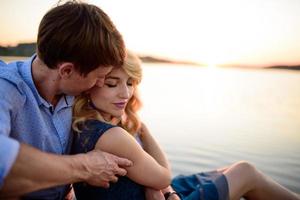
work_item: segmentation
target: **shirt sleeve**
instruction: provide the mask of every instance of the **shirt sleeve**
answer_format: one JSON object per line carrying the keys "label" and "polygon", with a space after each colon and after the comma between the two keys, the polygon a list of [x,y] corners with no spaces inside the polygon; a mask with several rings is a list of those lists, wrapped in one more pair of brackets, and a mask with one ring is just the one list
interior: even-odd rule
{"label": "shirt sleeve", "polygon": [[[5,80],[0,77],[0,86],[1,84],[0,91],[1,96],[0,99],[0,111],[1,109],[0,116],[0,189],[3,184],[4,179],[8,174],[15,161],[19,151],[20,146],[19,142],[9,137],[11,129],[11,123],[13,114],[13,107],[18,108],[19,102],[14,99],[20,95],[16,95],[16,88],[11,84]],[[0,60],[0,67],[7,67],[5,63]]]}
{"label": "shirt sleeve", "polygon": [[17,157],[19,151],[20,145],[17,141],[4,135],[1,135],[0,133],[0,189],[3,184],[5,178],[9,172],[13,165]]}
{"label": "shirt sleeve", "polygon": [[0,116],[0,135],[4,135],[8,136],[10,135],[11,127],[12,116],[13,110],[12,111],[14,104],[13,106],[12,98],[9,98],[9,95],[7,91],[12,91],[12,87],[8,87],[9,85],[10,84],[6,81],[0,78],[0,86],[1,84],[0,93],[4,95],[0,98],[0,111],[1,109]]}

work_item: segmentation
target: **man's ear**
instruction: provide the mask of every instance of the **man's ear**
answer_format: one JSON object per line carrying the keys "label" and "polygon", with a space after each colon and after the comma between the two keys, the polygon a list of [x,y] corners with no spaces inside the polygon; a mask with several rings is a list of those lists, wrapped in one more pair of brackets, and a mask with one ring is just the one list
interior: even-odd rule
{"label": "man's ear", "polygon": [[66,79],[70,77],[75,71],[75,67],[73,63],[69,62],[62,62],[64,63],[60,63],[58,66],[58,72],[60,76],[62,79]]}

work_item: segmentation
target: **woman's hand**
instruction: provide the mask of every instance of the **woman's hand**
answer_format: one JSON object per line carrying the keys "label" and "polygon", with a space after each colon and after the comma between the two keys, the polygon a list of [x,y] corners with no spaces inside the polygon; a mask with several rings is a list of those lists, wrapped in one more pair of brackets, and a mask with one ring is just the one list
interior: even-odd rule
{"label": "woman's hand", "polygon": [[180,197],[176,194],[171,194],[167,200],[180,200]]}
{"label": "woman's hand", "polygon": [[145,188],[145,194],[146,200],[165,200],[163,193],[162,194],[161,190],[157,190],[150,188],[146,187],[148,188]]}
{"label": "woman's hand", "polygon": [[70,190],[65,197],[64,200],[75,200],[76,199],[75,196],[74,190],[71,184],[70,189]]}
{"label": "woman's hand", "polygon": [[175,191],[171,186],[166,187],[165,189],[161,190],[163,195],[164,194],[171,193],[169,194],[167,199],[163,198],[166,200],[180,200],[180,198]]}

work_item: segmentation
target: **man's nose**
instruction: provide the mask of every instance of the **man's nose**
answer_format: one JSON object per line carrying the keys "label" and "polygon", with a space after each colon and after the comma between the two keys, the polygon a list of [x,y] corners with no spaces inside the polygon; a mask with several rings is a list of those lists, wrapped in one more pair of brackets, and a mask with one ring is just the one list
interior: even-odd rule
{"label": "man's nose", "polygon": [[96,84],[94,84],[98,87],[103,87],[104,83],[104,78],[98,78]]}

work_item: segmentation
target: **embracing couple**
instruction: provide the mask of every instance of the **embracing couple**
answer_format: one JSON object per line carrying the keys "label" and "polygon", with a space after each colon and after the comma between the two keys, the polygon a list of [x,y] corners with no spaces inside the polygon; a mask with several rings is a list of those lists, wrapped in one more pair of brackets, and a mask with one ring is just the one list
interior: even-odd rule
{"label": "embracing couple", "polygon": [[0,199],[20,198],[25,199],[55,199],[74,198],[71,194],[75,191],[76,199],[129,199],[133,200],[192,199],[219,200],[228,199],[238,199],[243,196],[248,199],[299,199],[298,195],[281,186],[260,172],[252,165],[246,162],[239,162],[217,170],[172,178],[169,165],[166,156],[137,113],[141,106],[137,88],[142,78],[141,62],[138,57],[126,49],[121,35],[109,18],[99,7],[89,4],[72,1],[55,7],[46,13],[40,24],[37,39],[37,54],[25,61],[9,63],[0,62],[0,92],[2,96],[0,100]]}

